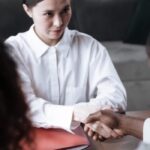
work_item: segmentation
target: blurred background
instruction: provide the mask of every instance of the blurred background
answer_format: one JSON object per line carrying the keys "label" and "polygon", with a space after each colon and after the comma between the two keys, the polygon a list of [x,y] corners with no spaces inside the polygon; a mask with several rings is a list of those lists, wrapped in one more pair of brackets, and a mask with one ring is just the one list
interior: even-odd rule
{"label": "blurred background", "polygon": [[[128,101],[128,110],[143,110],[150,109],[150,62],[148,59],[145,49],[146,49],[146,45],[150,45],[147,41],[150,30],[150,0],[72,0],[73,15],[70,23],[69,28],[78,30],[85,33],[89,34],[105,45],[112,59],[120,77],[124,84],[127,91]],[[32,23],[30,19],[27,17],[22,8],[21,0],[0,0],[0,37],[4,39],[11,35],[15,35],[16,33],[25,31],[29,28]]]}

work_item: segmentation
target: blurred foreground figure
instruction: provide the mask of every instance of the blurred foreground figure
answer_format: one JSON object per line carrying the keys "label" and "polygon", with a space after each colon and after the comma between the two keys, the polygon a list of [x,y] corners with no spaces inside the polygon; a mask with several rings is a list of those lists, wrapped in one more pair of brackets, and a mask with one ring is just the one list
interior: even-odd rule
{"label": "blurred foreground figure", "polygon": [[20,86],[20,82],[16,69],[18,68],[17,67],[14,61],[9,54],[11,51],[2,43],[4,42],[0,42],[0,150],[18,150],[22,149],[21,143],[24,141],[30,144],[31,138],[29,135],[29,132],[31,128],[31,124],[27,116],[28,107],[25,102],[25,99]]}

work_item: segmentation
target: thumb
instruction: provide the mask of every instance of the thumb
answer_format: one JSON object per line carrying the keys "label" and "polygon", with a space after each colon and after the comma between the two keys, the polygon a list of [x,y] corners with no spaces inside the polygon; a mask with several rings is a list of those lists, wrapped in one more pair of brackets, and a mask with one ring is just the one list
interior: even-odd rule
{"label": "thumb", "polygon": [[99,110],[99,112],[92,114],[89,115],[85,121],[87,123],[91,123],[96,121],[100,121],[101,112]]}

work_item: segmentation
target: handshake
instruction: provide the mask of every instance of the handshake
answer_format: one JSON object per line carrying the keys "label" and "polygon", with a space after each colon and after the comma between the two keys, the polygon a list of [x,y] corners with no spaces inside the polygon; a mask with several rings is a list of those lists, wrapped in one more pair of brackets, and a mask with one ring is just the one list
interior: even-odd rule
{"label": "handshake", "polygon": [[93,138],[93,140],[98,140],[103,141],[107,139],[118,138],[122,137],[122,136],[127,134],[125,130],[123,130],[121,122],[123,115],[116,113],[109,107],[102,110],[102,108],[100,111],[100,107],[87,103],[79,103],[81,104],[76,104],[74,108],[74,113],[73,120],[80,122],[84,124],[84,130],[88,135],[89,136]]}

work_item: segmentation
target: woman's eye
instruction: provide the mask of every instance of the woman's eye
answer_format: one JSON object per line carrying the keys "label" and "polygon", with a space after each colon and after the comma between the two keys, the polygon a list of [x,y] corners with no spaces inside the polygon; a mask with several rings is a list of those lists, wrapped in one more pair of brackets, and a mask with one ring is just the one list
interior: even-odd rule
{"label": "woman's eye", "polygon": [[45,13],[44,15],[52,17],[53,15],[53,13],[49,12]]}
{"label": "woman's eye", "polygon": [[47,13],[48,16],[52,16],[54,14],[50,13]]}
{"label": "woman's eye", "polygon": [[65,8],[62,12],[62,14],[68,13],[70,10],[70,8],[69,7]]}
{"label": "woman's eye", "polygon": [[64,10],[65,13],[69,11],[69,8],[67,8],[65,9]]}

